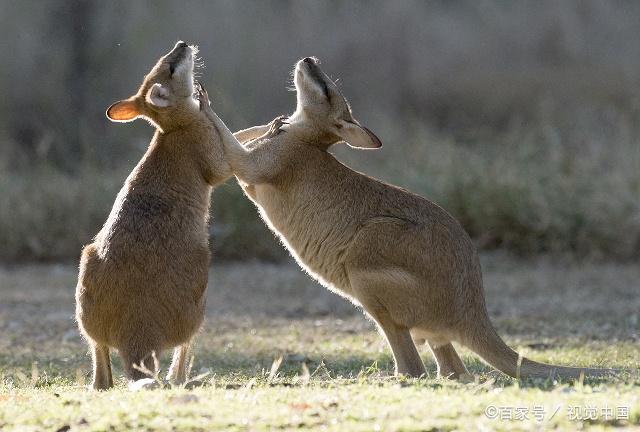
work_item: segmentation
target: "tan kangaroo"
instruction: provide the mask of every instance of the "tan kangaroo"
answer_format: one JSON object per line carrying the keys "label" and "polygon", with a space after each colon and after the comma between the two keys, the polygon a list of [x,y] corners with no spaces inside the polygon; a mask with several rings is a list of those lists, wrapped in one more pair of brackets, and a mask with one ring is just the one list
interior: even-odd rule
{"label": "tan kangaroo", "polygon": [[[377,324],[389,343],[394,356],[396,373],[417,377],[425,374],[425,368],[414,343],[427,343],[437,361],[439,376],[458,378],[469,373],[450,342],[458,342],[472,349],[491,365],[510,376],[532,377],[597,375],[609,372],[604,370],[555,366],[522,359],[502,341],[492,326],[485,305],[480,264],[476,250],[467,233],[455,219],[439,206],[415,194],[356,172],[338,161],[327,150],[340,140],[359,148],[377,148],[382,145],[378,138],[354,119],[349,105],[336,86],[321,70],[315,58],[305,58],[297,63],[294,73],[298,107],[285,123],[280,117],[269,125],[251,128],[235,134],[242,141],[252,140],[244,147],[233,145],[225,147],[226,157],[246,193],[257,206],[266,223],[279,237],[300,265],[323,285],[360,305]],[[205,110],[217,128],[222,128],[220,120],[209,110]]]}
{"label": "tan kangaroo", "polygon": [[133,380],[143,378],[144,374],[132,366],[142,364],[153,371],[152,353],[176,347],[167,379],[177,382],[185,381],[185,362],[191,338],[202,324],[210,258],[207,224],[212,187],[231,176],[230,166],[222,159],[222,147],[213,127],[200,110],[201,105],[194,98],[194,48],[179,41],[172,51],[161,58],[146,77],[135,95],[108,108],[106,117],[117,122],[128,122],[142,116],[156,126],[156,131],[147,151],[127,179],[117,197],[109,217],[93,243],[83,249],[76,292],[76,317],[81,331],[91,347],[93,363],[93,389],[107,389],[113,385],[108,348],[118,349],[127,377]]}

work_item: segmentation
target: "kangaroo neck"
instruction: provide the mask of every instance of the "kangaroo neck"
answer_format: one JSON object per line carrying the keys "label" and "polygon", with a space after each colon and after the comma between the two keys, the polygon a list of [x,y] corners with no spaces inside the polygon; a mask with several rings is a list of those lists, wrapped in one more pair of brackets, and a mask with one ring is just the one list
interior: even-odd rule
{"label": "kangaroo neck", "polygon": [[130,190],[133,194],[137,190],[165,194],[179,194],[181,199],[202,201],[204,197],[211,192],[211,186],[204,179],[200,172],[198,156],[198,143],[202,138],[197,130],[190,129],[188,133],[183,130],[174,130],[168,133],[156,131],[147,151],[134,170],[128,180],[131,186]]}

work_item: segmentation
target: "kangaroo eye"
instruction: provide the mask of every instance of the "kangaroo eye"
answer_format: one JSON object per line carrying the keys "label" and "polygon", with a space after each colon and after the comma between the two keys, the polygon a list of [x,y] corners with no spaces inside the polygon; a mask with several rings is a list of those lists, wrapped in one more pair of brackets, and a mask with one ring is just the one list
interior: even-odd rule
{"label": "kangaroo eye", "polygon": [[335,123],[335,127],[338,129],[341,129],[343,126],[341,124],[337,123],[336,125]]}
{"label": "kangaroo eye", "polygon": [[170,71],[170,76],[174,76],[173,75],[175,71],[175,65],[174,63],[170,63],[169,65]]}

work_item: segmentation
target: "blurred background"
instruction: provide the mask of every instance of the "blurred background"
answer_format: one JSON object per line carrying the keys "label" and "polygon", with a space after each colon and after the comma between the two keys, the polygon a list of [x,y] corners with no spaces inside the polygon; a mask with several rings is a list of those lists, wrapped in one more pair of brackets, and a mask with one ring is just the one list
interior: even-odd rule
{"label": "blurred background", "polygon": [[[200,70],[216,111],[233,131],[267,122],[277,115],[294,111],[290,72],[296,59],[313,54],[321,59],[325,71],[338,81],[357,118],[376,133],[386,145],[379,151],[361,152],[338,145],[334,150],[339,158],[355,168],[428,197],[459,218],[481,249],[505,249],[521,255],[552,254],[582,258],[637,260],[640,256],[640,2],[626,1],[338,1],[175,1],[1,0],[0,15],[2,64],[0,75],[0,262],[74,261],[105,220],[124,179],[143,154],[153,132],[145,121],[123,124],[109,123],[103,112],[113,102],[133,94],[152,65],[180,39],[199,45],[206,67]],[[211,233],[215,259],[284,259],[286,254],[232,179],[214,192]]]}

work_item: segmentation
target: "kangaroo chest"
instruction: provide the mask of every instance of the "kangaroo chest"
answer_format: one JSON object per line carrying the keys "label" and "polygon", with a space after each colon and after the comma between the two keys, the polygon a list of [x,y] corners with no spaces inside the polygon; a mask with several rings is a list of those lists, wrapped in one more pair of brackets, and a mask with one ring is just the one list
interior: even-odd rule
{"label": "kangaroo chest", "polygon": [[276,233],[299,264],[321,283],[329,288],[348,295],[350,288],[343,264],[343,256],[352,236],[351,229],[338,219],[334,221],[341,210],[332,203],[324,201],[321,196],[316,196],[314,200],[304,200],[304,191],[299,190],[292,193],[287,193],[272,185],[252,185],[248,195],[258,204],[261,215],[271,230]]}

